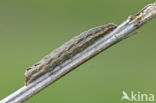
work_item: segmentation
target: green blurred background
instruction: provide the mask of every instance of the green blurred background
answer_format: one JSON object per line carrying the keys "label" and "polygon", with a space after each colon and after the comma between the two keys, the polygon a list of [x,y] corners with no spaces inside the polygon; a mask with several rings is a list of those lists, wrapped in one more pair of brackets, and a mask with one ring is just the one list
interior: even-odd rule
{"label": "green blurred background", "polygon": [[[76,0],[30,0],[0,0],[0,99],[2,99],[15,91],[24,85],[24,73],[27,67],[28,67],[35,63],[68,40],[82,32],[93,27],[109,23],[111,22],[117,24],[121,23],[128,18],[127,17],[136,13],[146,5],[155,1],[156,0]],[[79,67],[44,90],[26,102],[27,103],[120,103],[123,90],[130,92],[131,90],[136,91],[140,91],[146,93],[152,93],[156,95],[156,84],[155,80],[156,76],[156,38],[155,31],[156,23],[156,19],[151,21],[137,31],[137,34],[123,41],[103,52],[91,60]]]}

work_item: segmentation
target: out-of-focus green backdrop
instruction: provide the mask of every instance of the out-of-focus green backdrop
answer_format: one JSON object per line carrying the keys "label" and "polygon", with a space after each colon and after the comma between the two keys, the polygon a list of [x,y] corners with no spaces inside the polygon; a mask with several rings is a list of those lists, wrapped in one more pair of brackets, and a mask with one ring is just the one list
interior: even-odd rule
{"label": "out-of-focus green backdrop", "polygon": [[[93,27],[109,23],[111,22],[117,24],[122,23],[129,16],[136,13],[146,5],[155,1],[156,0],[63,0],[1,0],[0,3],[0,99],[2,99],[15,91],[24,85],[24,73],[27,67],[28,67],[35,63],[68,40],[82,32]],[[130,92],[131,91],[140,91],[146,93],[152,93],[156,95],[156,84],[155,80],[156,76],[156,34],[156,20],[151,21],[137,31],[137,34],[123,41],[103,52],[91,60],[79,67],[44,90],[26,102],[27,103],[120,103],[123,90]]]}

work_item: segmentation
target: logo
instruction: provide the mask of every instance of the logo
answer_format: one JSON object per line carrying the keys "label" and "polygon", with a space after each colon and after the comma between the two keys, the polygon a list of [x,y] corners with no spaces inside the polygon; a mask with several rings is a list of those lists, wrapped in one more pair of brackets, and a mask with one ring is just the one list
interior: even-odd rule
{"label": "logo", "polygon": [[121,101],[125,101],[138,102],[136,101],[141,102],[151,102],[155,101],[154,94],[150,93],[146,94],[148,93],[143,93],[139,91],[137,92],[132,91],[129,93],[125,92],[127,91],[122,91],[122,95],[123,95],[121,99]]}

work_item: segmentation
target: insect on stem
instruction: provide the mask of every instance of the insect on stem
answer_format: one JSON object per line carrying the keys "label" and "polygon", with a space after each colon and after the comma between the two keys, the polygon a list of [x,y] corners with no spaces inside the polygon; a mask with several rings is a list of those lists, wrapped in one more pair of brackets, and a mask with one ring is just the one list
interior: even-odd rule
{"label": "insect on stem", "polygon": [[93,43],[101,38],[110,32],[114,30],[117,26],[114,24],[109,24],[101,26],[100,26],[89,30],[84,32],[77,36],[72,39],[64,44],[59,48],[55,50],[47,56],[42,59],[42,60],[35,64],[31,67],[27,69],[24,76],[25,76],[25,84],[28,85],[35,80],[41,76],[48,72],[50,72],[55,68],[60,65],[67,60],[71,59],[74,56],[78,53],[82,52],[83,50],[93,44]]}

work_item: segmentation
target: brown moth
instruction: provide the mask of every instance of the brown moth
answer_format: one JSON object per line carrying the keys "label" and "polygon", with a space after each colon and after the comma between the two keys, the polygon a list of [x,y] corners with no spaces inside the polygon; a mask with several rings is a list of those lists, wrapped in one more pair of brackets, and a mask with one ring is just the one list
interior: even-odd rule
{"label": "brown moth", "polygon": [[109,24],[105,25],[90,29],[90,30],[84,32],[77,36],[73,38],[69,41],[64,44],[59,48],[55,50],[47,56],[42,59],[42,60],[35,64],[31,67],[27,69],[24,75],[25,83],[27,85],[28,85],[35,80],[46,73],[51,71],[55,68],[60,65],[64,62],[82,51],[107,34],[114,30],[117,26],[113,24]]}

